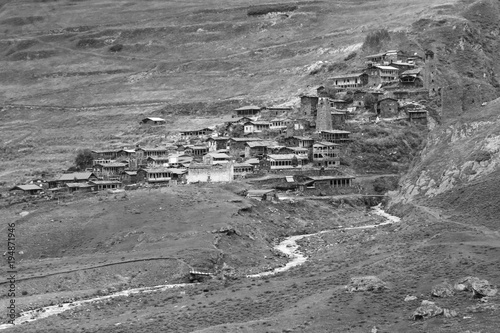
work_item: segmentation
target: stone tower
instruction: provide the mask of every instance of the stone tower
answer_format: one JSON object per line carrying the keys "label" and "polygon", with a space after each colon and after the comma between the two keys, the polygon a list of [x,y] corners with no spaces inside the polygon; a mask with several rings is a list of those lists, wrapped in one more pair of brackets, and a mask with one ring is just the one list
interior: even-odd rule
{"label": "stone tower", "polygon": [[316,131],[333,130],[331,111],[332,113],[332,109],[329,104],[328,98],[324,97],[320,97],[318,101],[317,109],[316,126]]}

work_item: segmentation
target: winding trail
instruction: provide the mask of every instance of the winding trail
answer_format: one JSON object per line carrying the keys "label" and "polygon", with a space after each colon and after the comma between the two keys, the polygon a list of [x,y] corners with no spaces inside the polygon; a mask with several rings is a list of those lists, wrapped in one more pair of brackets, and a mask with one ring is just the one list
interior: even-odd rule
{"label": "winding trail", "polygon": [[[339,227],[335,229],[322,231],[310,234],[292,236],[288,237],[274,247],[275,249],[284,253],[291,259],[286,265],[273,270],[245,276],[248,278],[258,278],[272,275],[289,270],[306,262],[308,258],[299,251],[299,246],[296,241],[304,238],[341,230],[348,230],[369,229],[401,222],[400,218],[389,214],[384,211],[380,204],[372,208],[372,213],[386,218],[386,222],[375,224],[356,227]],[[121,296],[128,296],[132,294],[156,292],[171,289],[191,286],[194,284],[168,284],[149,287],[135,288],[114,293],[109,295],[101,296],[89,299],[54,305],[23,312],[14,321],[14,325],[18,325],[55,315],[76,307],[95,302],[99,302],[105,300]],[[0,330],[6,329],[12,327],[12,324],[1,324]]]}

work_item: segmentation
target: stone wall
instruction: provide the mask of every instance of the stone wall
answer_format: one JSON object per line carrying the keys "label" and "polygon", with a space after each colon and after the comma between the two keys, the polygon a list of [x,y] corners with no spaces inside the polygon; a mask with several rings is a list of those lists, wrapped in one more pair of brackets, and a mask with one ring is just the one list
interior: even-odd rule
{"label": "stone wall", "polygon": [[203,182],[231,182],[234,178],[234,174],[233,163],[228,163],[224,165],[195,165],[191,166],[188,170],[187,181],[188,183]]}

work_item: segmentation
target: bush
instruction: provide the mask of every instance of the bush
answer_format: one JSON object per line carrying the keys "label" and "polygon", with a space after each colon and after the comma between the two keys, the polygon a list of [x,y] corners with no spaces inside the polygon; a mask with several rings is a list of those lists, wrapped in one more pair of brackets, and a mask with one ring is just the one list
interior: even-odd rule
{"label": "bush", "polygon": [[114,44],[116,45],[112,45],[109,49],[110,52],[118,52],[122,51],[123,47],[123,44]]}
{"label": "bush", "polygon": [[382,29],[371,32],[366,36],[366,37],[362,47],[363,50],[375,51],[375,52],[379,51],[382,47],[384,42],[392,40],[391,39],[389,33],[386,29]]}
{"label": "bush", "polygon": [[248,9],[247,14],[248,16],[252,16],[265,15],[269,13],[278,12],[287,12],[294,11],[299,7],[295,5],[275,4],[277,5],[267,5],[252,7]]}
{"label": "bush", "polygon": [[84,170],[87,168],[92,166],[93,160],[92,154],[90,150],[89,149],[79,150],[75,159],[75,166],[80,170]]}
{"label": "bush", "polygon": [[351,53],[347,55],[344,59],[344,61],[348,61],[356,57],[357,55],[357,53],[355,52],[351,52]]}
{"label": "bush", "polygon": [[104,42],[100,40],[91,38],[84,38],[79,40],[76,46],[79,48],[99,48],[104,46]]}

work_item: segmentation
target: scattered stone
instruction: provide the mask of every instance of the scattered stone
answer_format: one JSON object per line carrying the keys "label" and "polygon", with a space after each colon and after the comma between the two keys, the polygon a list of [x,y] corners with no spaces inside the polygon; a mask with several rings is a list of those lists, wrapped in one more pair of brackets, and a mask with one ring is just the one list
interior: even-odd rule
{"label": "scattered stone", "polygon": [[417,298],[418,297],[414,296],[407,295],[404,300],[405,302],[417,300]]}
{"label": "scattered stone", "polygon": [[382,281],[382,280],[375,276],[365,276],[361,277],[352,277],[349,285],[345,287],[349,292],[364,291],[381,291],[387,288],[386,283]]}
{"label": "scattered stone", "polygon": [[453,296],[454,292],[453,291],[453,286],[447,282],[444,282],[437,285],[432,288],[431,295],[437,297],[446,297]]}
{"label": "scattered stone", "polygon": [[30,214],[28,211],[23,211],[18,214],[22,217],[24,217]]}
{"label": "scattered stone", "polygon": [[446,318],[448,318],[457,317],[458,315],[457,311],[453,310],[445,309],[443,309],[443,313]]}
{"label": "scattered stone", "polygon": [[420,307],[419,307],[414,311],[412,316],[413,320],[417,320],[424,319],[437,316],[443,314],[444,310],[436,305],[434,302],[423,300]]}
{"label": "scattered stone", "polygon": [[466,287],[462,290],[472,291],[474,297],[480,298],[488,296],[493,296],[497,294],[498,290],[491,285],[487,280],[482,280],[476,277],[468,276],[458,281],[455,285],[455,289],[462,288],[462,285]]}

